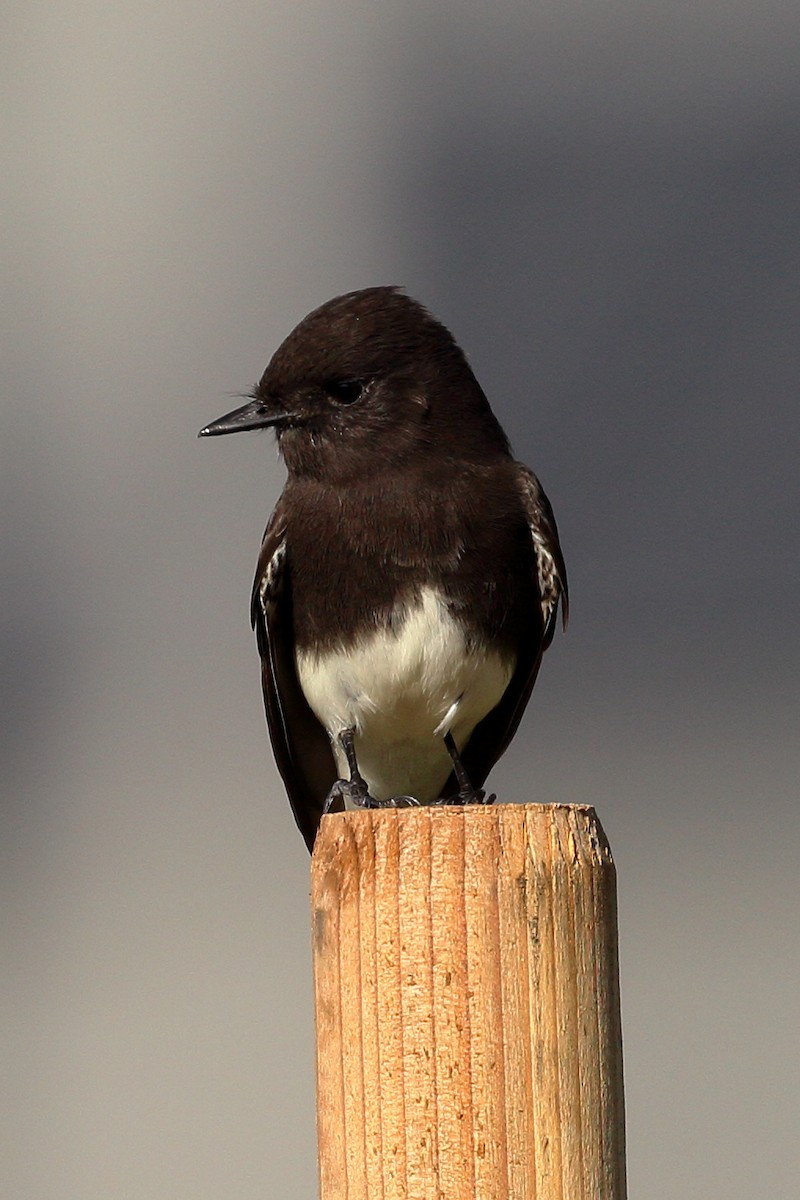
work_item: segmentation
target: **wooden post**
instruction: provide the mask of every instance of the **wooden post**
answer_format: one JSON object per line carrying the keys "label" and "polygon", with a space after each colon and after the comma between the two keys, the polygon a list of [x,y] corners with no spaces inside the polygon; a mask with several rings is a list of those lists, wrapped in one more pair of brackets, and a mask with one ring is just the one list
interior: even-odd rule
{"label": "wooden post", "polygon": [[317,1032],[319,1157],[322,1200],[625,1200],[624,1124],[617,954],[615,874],[609,847],[592,807],[565,805],[506,805],[483,808],[434,808],[351,812],[324,817],[311,862]]}

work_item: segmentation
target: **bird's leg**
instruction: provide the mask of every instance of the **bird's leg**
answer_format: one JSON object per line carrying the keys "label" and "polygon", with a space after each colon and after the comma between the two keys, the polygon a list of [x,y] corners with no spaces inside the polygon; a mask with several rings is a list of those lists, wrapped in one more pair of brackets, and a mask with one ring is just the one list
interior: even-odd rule
{"label": "bird's leg", "polygon": [[369,803],[372,799],[369,793],[368,786],[358,768],[354,742],[355,729],[351,728],[340,732],[339,739],[346,757],[350,774],[349,787],[350,797],[354,803],[360,807],[370,807]]}
{"label": "bird's leg", "polygon": [[378,800],[369,793],[368,786],[358,768],[354,743],[355,729],[350,727],[339,734],[339,740],[347,760],[350,776],[349,780],[340,779],[335,782],[324,803],[323,814],[330,813],[339,802],[345,803],[349,800],[356,807],[368,809],[393,808],[419,806],[419,801],[409,795],[395,796],[385,800]]}
{"label": "bird's leg", "polygon": [[323,808],[323,815],[346,806],[348,801],[356,807],[371,807],[372,798],[369,793],[367,784],[358,769],[354,745],[355,730],[351,728],[343,731],[339,734],[339,739],[345,754],[350,774],[349,780],[339,779],[335,782],[326,799]]}
{"label": "bird's leg", "polygon": [[441,802],[449,804],[467,805],[471,804],[488,805],[493,804],[496,799],[495,795],[487,796],[483,789],[475,789],[470,782],[451,732],[444,733],[444,743],[450,755],[459,789],[456,795]]}

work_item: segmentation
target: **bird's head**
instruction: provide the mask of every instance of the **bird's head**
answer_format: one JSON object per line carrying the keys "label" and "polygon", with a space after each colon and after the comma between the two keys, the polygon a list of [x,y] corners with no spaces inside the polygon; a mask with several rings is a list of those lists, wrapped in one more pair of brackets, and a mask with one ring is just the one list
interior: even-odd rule
{"label": "bird's head", "polygon": [[428,448],[436,445],[438,458],[480,461],[486,456],[508,451],[507,442],[463,354],[448,330],[423,307],[395,287],[375,287],[339,296],[310,313],[279,346],[247,404],[204,427],[199,436],[211,436],[264,427],[275,427],[281,453],[291,473],[334,481],[371,469],[378,463],[402,463],[412,454],[425,458]]}

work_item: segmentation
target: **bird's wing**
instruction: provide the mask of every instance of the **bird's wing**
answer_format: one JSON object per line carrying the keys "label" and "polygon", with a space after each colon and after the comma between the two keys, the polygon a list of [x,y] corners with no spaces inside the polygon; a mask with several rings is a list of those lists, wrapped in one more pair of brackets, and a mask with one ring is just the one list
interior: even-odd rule
{"label": "bird's wing", "polygon": [[[540,613],[533,613],[528,636],[520,647],[514,674],[498,705],[476,726],[461,756],[473,787],[481,786],[495,763],[506,750],[516,731],[534,686],[543,654],[553,639],[560,604],[564,629],[568,618],[568,590],[566,570],[552,508],[537,478],[524,464],[517,463],[517,482],[535,553]],[[452,775],[443,794],[455,789],[455,780]]]}
{"label": "bird's wing", "polygon": [[328,735],[308,705],[300,687],[295,666],[290,572],[287,568],[290,552],[283,504],[280,499],[265,532],[258,561],[251,599],[251,616],[262,664],[262,684],[268,729],[277,765],[287,791],[295,819],[308,847],[312,849],[324,801],[337,776]]}
{"label": "bird's wing", "polygon": [[568,583],[565,565],[561,549],[553,510],[537,478],[529,468],[520,463],[517,467],[519,485],[530,532],[536,553],[539,589],[544,627],[544,650],[548,647],[553,638],[560,603],[562,618],[562,627],[566,629],[569,611]]}

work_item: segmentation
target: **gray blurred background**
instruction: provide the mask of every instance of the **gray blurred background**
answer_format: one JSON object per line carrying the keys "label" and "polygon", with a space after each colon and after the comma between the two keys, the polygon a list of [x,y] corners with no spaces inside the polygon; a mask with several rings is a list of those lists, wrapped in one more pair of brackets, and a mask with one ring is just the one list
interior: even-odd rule
{"label": "gray blurred background", "polygon": [[278,342],[308,310],[338,292],[375,283],[402,283],[455,330],[521,457],[537,469],[556,509],[570,573],[574,619],[550,651],[521,733],[491,781],[503,798],[595,803],[618,864],[631,1197],[653,1200],[795,1198],[798,1186],[798,576],[800,229],[800,6],[785,2],[471,4],[296,0],[103,4],[35,0],[12,6],[4,40],[11,125],[2,451],[5,774],[2,811],[3,1029],[6,1045],[3,1194],[14,1200],[212,1200],[316,1195],[307,855],[293,824],[267,745],[247,599],[259,538],[284,477],[270,435],[197,442],[196,431],[257,379]]}

